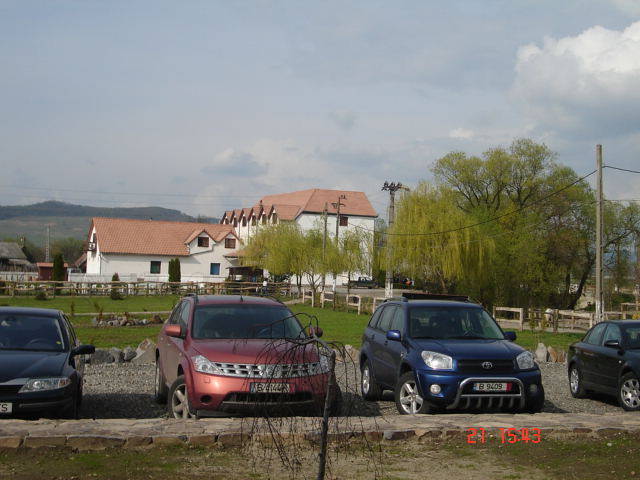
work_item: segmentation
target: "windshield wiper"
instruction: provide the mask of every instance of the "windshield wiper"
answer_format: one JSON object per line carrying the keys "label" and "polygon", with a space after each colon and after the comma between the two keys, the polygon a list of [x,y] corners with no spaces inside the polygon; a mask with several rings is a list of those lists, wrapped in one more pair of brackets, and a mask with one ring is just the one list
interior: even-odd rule
{"label": "windshield wiper", "polygon": [[489,338],[481,336],[469,335],[461,335],[457,336],[445,337],[448,339],[489,339]]}

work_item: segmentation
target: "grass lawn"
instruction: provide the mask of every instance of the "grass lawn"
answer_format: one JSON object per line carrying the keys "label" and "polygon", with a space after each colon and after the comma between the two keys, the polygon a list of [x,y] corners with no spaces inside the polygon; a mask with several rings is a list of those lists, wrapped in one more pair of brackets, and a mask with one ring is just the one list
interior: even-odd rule
{"label": "grass lawn", "polygon": [[168,311],[172,309],[176,302],[180,297],[176,295],[165,295],[161,296],[129,296],[122,300],[113,300],[108,296],[60,296],[47,300],[37,300],[32,296],[0,297],[0,306],[11,306],[45,308],[60,309],[70,314],[72,302],[76,313],[90,313],[99,311],[97,307],[102,307],[104,312],[115,312],[119,313],[128,312],[157,311]]}
{"label": "grass lawn", "polygon": [[76,326],[76,332],[82,343],[93,345],[97,348],[107,348],[114,347],[123,348],[127,346],[136,347],[145,339],[148,338],[155,342],[162,325],[149,325],[145,326],[109,327]]}
{"label": "grass lawn", "polygon": [[[608,438],[586,438],[555,440],[545,438],[539,443],[502,444],[494,437],[484,444],[468,445],[465,436],[444,441],[416,440],[375,443],[366,443],[351,439],[345,443],[331,444],[328,451],[328,478],[359,480],[375,478],[391,480],[408,479],[448,480],[452,478],[557,479],[597,479],[634,478],[640,471],[640,446],[633,434]],[[186,480],[223,480],[293,478],[316,478],[317,446],[295,443],[283,443],[277,450],[272,444],[253,442],[238,448],[179,446],[147,448],[143,452],[124,449],[112,449],[96,452],[74,452],[67,449],[0,450],[0,477],[16,480],[75,478],[94,478],[99,480],[180,478]],[[290,462],[284,464],[280,456]]]}

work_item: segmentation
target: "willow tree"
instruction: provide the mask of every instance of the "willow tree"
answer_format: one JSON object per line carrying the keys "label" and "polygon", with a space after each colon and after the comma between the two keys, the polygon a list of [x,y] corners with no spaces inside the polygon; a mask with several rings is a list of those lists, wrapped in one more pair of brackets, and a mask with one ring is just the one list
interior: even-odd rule
{"label": "willow tree", "polygon": [[457,206],[454,195],[450,190],[434,187],[423,181],[415,190],[405,194],[398,203],[394,223],[387,235],[387,253],[396,271],[403,271],[443,292],[449,292],[461,278],[472,282],[482,276],[484,266],[494,251],[492,239],[483,234],[481,226],[469,228],[459,228],[474,223],[469,215]]}

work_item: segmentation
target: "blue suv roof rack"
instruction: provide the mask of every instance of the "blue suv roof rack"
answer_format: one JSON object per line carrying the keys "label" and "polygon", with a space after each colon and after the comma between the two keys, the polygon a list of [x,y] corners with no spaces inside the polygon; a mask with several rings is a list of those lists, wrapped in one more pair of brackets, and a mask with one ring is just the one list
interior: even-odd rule
{"label": "blue suv roof rack", "polygon": [[468,302],[472,302],[471,298],[467,295],[445,294],[440,294],[420,292],[409,291],[407,292],[402,292],[401,295],[404,300],[402,301],[413,300],[446,300]]}

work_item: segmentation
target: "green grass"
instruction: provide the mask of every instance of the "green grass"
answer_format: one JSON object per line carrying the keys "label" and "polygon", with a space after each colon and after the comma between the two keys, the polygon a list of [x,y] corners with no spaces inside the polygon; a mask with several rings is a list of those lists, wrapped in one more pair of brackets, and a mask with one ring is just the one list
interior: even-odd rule
{"label": "green grass", "polygon": [[76,313],[97,313],[96,304],[103,308],[103,312],[117,312],[168,311],[172,309],[179,297],[176,295],[164,295],[162,296],[129,296],[122,300],[113,300],[107,296],[59,296],[48,300],[40,301],[31,296],[4,297],[0,298],[0,306],[11,306],[45,308],[59,309],[64,311],[69,315],[71,310],[71,305],[73,302]]}
{"label": "green grass", "polygon": [[93,345],[98,348],[107,348],[114,347],[123,348],[127,346],[137,347],[144,339],[149,338],[156,343],[157,336],[161,328],[161,325],[149,325],[146,326],[108,327],[98,327],[84,326],[76,327],[76,332],[82,343]]}

